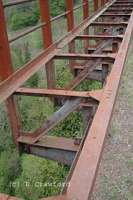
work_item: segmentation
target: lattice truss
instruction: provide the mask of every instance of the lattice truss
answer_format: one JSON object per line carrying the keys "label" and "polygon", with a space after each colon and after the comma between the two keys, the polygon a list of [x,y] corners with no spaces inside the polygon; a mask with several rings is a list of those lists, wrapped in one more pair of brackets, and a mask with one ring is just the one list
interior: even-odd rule
{"label": "lattice truss", "polygon": [[[69,187],[65,187],[60,196],[48,198],[62,200],[67,199],[86,200],[90,198],[99,164],[102,151],[113,109],[121,76],[123,69],[133,28],[133,16],[132,12],[133,4],[133,0],[115,0],[107,2],[94,0],[94,14],[89,17],[89,2],[84,0],[81,6],[74,7],[72,0],[66,1],[66,12],[54,18],[50,19],[49,4],[48,0],[40,0],[40,9],[42,22],[38,25],[23,32],[10,39],[7,36],[4,13],[4,8],[31,1],[27,0],[20,0],[2,5],[2,0],[0,0],[0,76],[1,80],[0,89],[0,102],[5,101],[12,130],[13,139],[17,147],[21,153],[26,153],[35,155],[57,161],[64,164],[71,165],[71,169],[66,182],[70,182]],[[40,97],[49,97],[54,104],[60,107],[42,126],[33,132],[25,133],[21,124],[21,120],[18,113],[16,97],[21,95]],[[42,29],[44,48],[43,52],[16,72],[13,72],[9,44],[39,28]],[[63,137],[50,136],[49,133],[55,126],[67,117],[75,110],[82,112],[84,124],[84,132],[80,138],[74,138],[70,139]],[[62,89],[57,88],[55,78],[55,68],[54,61],[57,60],[68,60],[70,69],[74,79]],[[47,77],[47,89],[34,88],[24,87],[24,83],[33,75],[45,66]],[[52,40],[51,23],[66,15],[68,34],[53,44]],[[101,82],[101,89],[89,91],[78,91],[77,86],[87,80],[96,80]],[[81,24],[74,28],[74,10],[83,7],[83,20]],[[83,41],[82,53],[79,53],[76,44],[77,41]],[[5,199],[10,197],[2,195]],[[64,52],[65,46],[67,50]]]}

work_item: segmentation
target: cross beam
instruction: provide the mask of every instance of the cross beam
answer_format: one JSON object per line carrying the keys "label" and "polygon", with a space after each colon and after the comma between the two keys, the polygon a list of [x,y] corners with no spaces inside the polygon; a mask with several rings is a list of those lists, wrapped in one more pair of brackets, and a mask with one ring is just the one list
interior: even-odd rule
{"label": "cross beam", "polygon": [[116,36],[110,35],[80,35],[75,38],[76,39],[80,39],[84,40],[89,39],[109,39],[120,40],[120,42],[123,38],[123,35],[114,35]]}
{"label": "cross beam", "polygon": [[92,60],[96,59],[95,60],[99,59],[106,60],[113,62],[115,59],[116,54],[111,53],[113,54],[86,54],[70,53],[61,53],[56,55],[55,55],[54,59],[66,59],[81,60],[90,60],[94,59]]}
{"label": "cross beam", "polygon": [[75,91],[59,89],[47,89],[31,88],[20,88],[16,90],[15,94],[19,95],[34,96],[39,96],[41,97],[46,96],[50,97],[51,96],[73,97],[77,97],[90,98],[100,101],[101,96],[102,94],[102,90],[90,91]]}

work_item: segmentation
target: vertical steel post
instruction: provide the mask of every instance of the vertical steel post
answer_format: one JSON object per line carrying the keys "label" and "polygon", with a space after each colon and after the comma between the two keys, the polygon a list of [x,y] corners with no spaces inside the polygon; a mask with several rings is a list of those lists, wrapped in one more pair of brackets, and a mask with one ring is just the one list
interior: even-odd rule
{"label": "vertical steel post", "polygon": [[13,71],[11,61],[10,51],[8,43],[8,39],[6,29],[4,13],[2,4],[2,0],[0,0],[0,81],[2,81],[8,77]]}
{"label": "vertical steel post", "polygon": [[[6,24],[3,7],[2,2],[2,0],[0,0],[0,81],[2,81],[9,77],[13,72],[13,70],[11,58],[10,49],[8,41],[8,37],[6,29]],[[20,123],[20,122],[16,106],[16,102],[14,97],[13,95],[7,99],[6,102],[6,109],[7,107],[8,116],[10,124],[12,130],[14,143],[17,145],[17,138],[19,137]]]}
{"label": "vertical steel post", "polygon": [[68,32],[72,30],[74,27],[74,18],[73,9],[74,5],[73,0],[66,0],[66,4],[67,16],[67,28]]}
{"label": "vertical steel post", "polygon": [[[53,43],[52,38],[52,34],[50,18],[50,17],[49,0],[40,0],[40,10],[41,18],[42,22],[44,22],[47,24],[42,27],[43,43],[44,48],[48,48]],[[51,62],[47,63],[46,67],[47,81],[47,87],[50,88],[54,88],[55,86],[55,70],[53,61],[49,61]]]}
{"label": "vertical steel post", "polygon": [[[73,10],[74,4],[73,0],[66,0],[66,7],[67,15],[66,13],[67,19],[67,29],[68,33],[70,30],[71,32],[74,27],[74,15]],[[76,52],[75,51],[75,41],[71,41],[73,42],[69,43],[69,47],[67,48],[69,48],[69,52],[72,53]],[[73,69],[74,64],[75,66],[75,61],[71,60],[70,62],[69,60],[69,65],[72,72],[74,72]]]}
{"label": "vertical steel post", "polygon": [[83,0],[83,19],[87,19],[85,18],[89,17],[89,4],[88,0]]}
{"label": "vertical steel post", "polygon": [[98,0],[94,0],[94,11],[95,13],[98,9]]}
{"label": "vertical steel post", "polygon": [[[98,0],[94,0],[94,11],[95,13],[98,9]],[[98,27],[94,27],[94,34],[98,34],[96,33],[100,31],[100,28]],[[99,41],[100,40],[95,40],[96,42],[96,47],[98,45]]]}
{"label": "vertical steel post", "polygon": [[[88,0],[83,0],[83,18],[84,20],[89,17],[89,4]],[[88,41],[84,41],[85,53],[88,53],[89,39]],[[89,27],[85,29],[84,34],[89,34]]]}
{"label": "vertical steel post", "polygon": [[113,53],[117,53],[119,47],[118,42],[114,41],[112,44],[112,51]]}
{"label": "vertical steel post", "polygon": [[106,78],[109,72],[109,64],[107,63],[103,63],[102,66],[102,85],[104,85],[106,81]]}
{"label": "vertical steel post", "polygon": [[105,2],[105,0],[101,0],[101,7],[104,6]]}
{"label": "vertical steel post", "polygon": [[6,103],[6,105],[9,121],[10,125],[13,135],[13,140],[17,147],[18,147],[18,144],[17,140],[20,135],[21,125],[21,123],[19,115],[17,108],[17,103],[16,99],[13,95],[11,96],[7,99],[5,103]]}

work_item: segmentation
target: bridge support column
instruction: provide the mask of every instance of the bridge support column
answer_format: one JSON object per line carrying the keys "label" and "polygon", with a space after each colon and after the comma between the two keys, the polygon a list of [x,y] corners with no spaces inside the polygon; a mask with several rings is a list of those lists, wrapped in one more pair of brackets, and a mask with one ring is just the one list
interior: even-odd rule
{"label": "bridge support column", "polygon": [[[47,48],[52,45],[53,41],[52,40],[52,34],[50,18],[50,17],[49,0],[40,0],[40,10],[41,18],[42,22],[47,23],[42,27],[43,43],[44,48]],[[53,61],[51,61],[46,64],[47,83],[47,87],[50,89],[56,88],[55,87],[55,69]]]}
{"label": "bridge support column", "polygon": [[[0,0],[0,82],[3,81],[10,76],[13,72],[12,62],[11,58],[10,49],[8,41],[8,37],[6,29],[6,24],[3,7],[2,0]],[[19,136],[20,121],[19,118],[17,111],[16,100],[12,94],[6,101],[6,106],[8,114],[9,122],[12,130],[14,143],[17,145],[18,145],[17,139]]]}

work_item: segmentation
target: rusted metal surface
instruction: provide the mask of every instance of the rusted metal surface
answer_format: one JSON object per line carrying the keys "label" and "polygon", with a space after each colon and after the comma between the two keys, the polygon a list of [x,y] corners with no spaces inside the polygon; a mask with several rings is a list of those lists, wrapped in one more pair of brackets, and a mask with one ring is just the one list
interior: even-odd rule
{"label": "rusted metal surface", "polygon": [[79,148],[79,145],[75,145],[75,141],[76,140],[63,137],[49,136],[44,136],[43,139],[42,137],[40,141],[39,139],[39,142],[34,145],[43,146],[44,146],[48,148],[51,147],[49,148],[58,149],[67,150],[77,152]]}
{"label": "rusted metal surface", "polygon": [[64,195],[60,195],[58,196],[57,196],[45,198],[39,199],[42,200],[71,200],[69,199]]}
{"label": "rusted metal surface", "polygon": [[[115,4],[110,7],[112,8],[116,8],[119,7],[117,8],[121,7],[121,4]],[[124,7],[130,7],[130,9],[133,5],[133,4],[123,4]]]}
{"label": "rusted metal surface", "polygon": [[125,14],[127,13],[123,14],[125,13],[115,13],[117,14],[109,13],[110,14],[105,13],[105,14],[100,15],[103,17],[105,16],[110,17],[130,17],[130,14]]}
{"label": "rusted metal surface", "polygon": [[42,138],[36,143],[31,145],[26,145],[24,142],[23,148],[23,152],[30,154],[36,155],[41,157],[56,161],[57,161],[60,163],[68,165],[71,165],[74,159],[76,154],[79,149],[79,145],[76,145],[74,142],[76,141],[72,139],[69,139],[61,137],[50,136],[46,136]]}
{"label": "rusted metal surface", "polygon": [[103,14],[106,9],[111,5],[114,3],[112,2],[110,3],[108,3],[108,5],[97,13],[97,14],[89,18],[88,18],[84,21],[70,33],[62,39],[48,48],[38,56],[29,63],[27,64],[22,68],[17,71],[12,75],[5,81],[0,84],[0,103],[2,102],[12,94],[14,93],[16,89],[20,86],[26,81],[43,66],[50,60],[59,52],[60,52],[60,48],[64,47],[65,45],[71,41],[79,34],[85,29],[93,22],[102,14]]}
{"label": "rusted metal surface", "polygon": [[[66,5],[67,15],[66,14],[67,18],[67,31],[69,32],[73,30],[74,26],[74,9],[73,11],[74,4],[74,0],[69,0],[65,1]],[[68,45],[69,51],[70,53],[74,53],[75,51],[75,41],[71,41]],[[75,63],[73,62],[75,61],[70,60],[69,63],[70,68],[73,73],[73,67]]]}
{"label": "rusted metal surface", "polygon": [[86,91],[82,92],[78,91],[73,91],[57,89],[44,89],[28,88],[20,88],[16,90],[15,94],[21,95],[34,96],[59,96],[72,97],[76,97],[91,98],[95,99],[99,101],[100,101],[102,94],[103,91],[101,90],[89,91],[91,92]]}
{"label": "rusted metal surface", "polygon": [[94,0],[94,11],[95,13],[98,9],[98,0]]}
{"label": "rusted metal surface", "polygon": [[78,54],[72,53],[62,53],[55,55],[55,57],[53,58],[58,59],[66,59],[81,60],[89,60],[94,59],[92,60],[96,59],[94,60],[101,59],[110,61],[114,61],[115,59],[116,54],[111,53],[113,54],[80,54],[76,53]]}
{"label": "rusted metal surface", "polygon": [[16,197],[12,197],[8,195],[4,194],[1,194],[0,192],[0,200],[24,200]]}
{"label": "rusted metal surface", "polygon": [[4,4],[4,8],[18,5],[18,4],[27,3],[35,1],[36,0],[12,0],[14,1],[10,2]]}
{"label": "rusted metal surface", "polygon": [[[83,200],[90,198],[90,197],[95,180],[98,169],[99,163],[104,145],[105,140],[114,105],[115,100],[117,95],[117,91],[119,86],[121,75],[123,70],[126,57],[133,27],[133,14],[132,14],[126,31],[125,36],[118,53],[113,67],[108,79],[101,102],[99,106],[92,124],[88,135],[86,139],[81,153],[74,171],[70,181],[70,187],[68,187],[67,194],[68,198],[82,199]],[[103,112],[102,117],[101,116],[101,112],[102,114]]]}
{"label": "rusted metal surface", "polygon": [[75,38],[76,39],[86,39],[84,40],[89,39],[118,39],[122,40],[123,39],[123,35],[119,35],[115,36],[111,35],[80,35]]}
{"label": "rusted metal surface", "polygon": [[131,7],[129,8],[111,8],[107,10],[109,11],[127,11],[132,12],[132,8]]}
{"label": "rusted metal surface", "polygon": [[[42,23],[46,23],[46,25],[42,27],[43,44],[44,48],[47,48],[52,45],[53,41],[52,40],[52,30],[51,26],[50,13],[49,0],[39,0],[40,4],[40,11]],[[54,88],[55,84],[55,69],[53,61],[52,60],[47,63],[46,63],[47,85],[48,88]]]}
{"label": "rusted metal surface", "polygon": [[104,6],[105,2],[105,0],[101,0],[101,6]]}
{"label": "rusted metal surface", "polygon": [[4,80],[8,77],[10,76],[13,71],[12,65],[11,62],[10,48],[9,47],[6,28],[6,23],[5,19],[4,14],[2,3],[2,1],[0,1],[0,22],[1,20],[0,27],[0,82]]}
{"label": "rusted metal surface", "polygon": [[9,195],[4,194],[0,194],[0,199],[3,200],[8,200],[9,199]]}
{"label": "rusted metal surface", "polygon": [[[20,145],[23,152],[32,154],[54,160],[65,164],[72,165],[69,175],[66,181],[70,183],[68,187],[66,185],[62,193],[65,195],[45,199],[78,200],[85,200],[90,199],[97,172],[112,113],[124,65],[133,27],[133,12],[132,1],[128,0],[126,1],[114,0],[111,2],[101,0],[101,4],[106,6],[99,8],[99,2],[95,0],[94,5],[95,14],[89,17],[89,5],[87,0],[83,0],[83,4],[73,8],[73,1],[66,1],[66,12],[52,19],[50,18],[49,1],[40,0],[40,5],[41,17],[43,26],[41,26],[42,30],[44,46],[44,51],[32,61],[19,70],[13,73],[8,41],[6,30],[2,1],[0,0],[0,18],[2,23],[0,25],[0,44],[2,44],[2,48],[0,48],[0,73],[2,82],[0,85],[0,103],[6,99],[10,122],[13,132],[14,142]],[[60,109],[53,114],[42,126],[33,132],[26,133],[22,130],[18,114],[15,98],[16,95],[21,95],[46,97],[58,97],[60,101]],[[84,134],[82,140],[74,140],[49,136],[48,132],[75,110],[81,110],[83,114],[84,124]],[[74,79],[62,89],[57,89],[55,83],[55,79],[53,61],[56,59],[66,59],[70,61],[71,67],[76,71]],[[35,73],[44,66],[46,67],[48,84],[49,89],[29,88],[20,87]],[[67,15],[68,34],[54,44],[52,42],[51,22]],[[104,89],[93,91],[74,91],[75,88],[86,79],[91,79],[100,81]],[[83,8],[83,16],[84,20],[79,26],[74,28],[74,10],[82,6]],[[76,53],[75,40],[79,40],[84,42],[85,53]],[[31,2],[24,0],[19,1],[14,1],[4,6],[6,7],[13,6],[22,3]],[[13,41],[27,34],[32,30],[28,30],[15,37]],[[62,54],[62,49],[66,44],[69,48],[68,52]],[[90,35],[87,30],[91,27],[95,32]],[[91,46],[89,40],[94,40],[96,44]],[[38,27],[33,27],[33,29],[39,28],[40,24]],[[83,63],[78,63],[79,59]]]}
{"label": "rusted metal surface", "polygon": [[[7,33],[6,28],[6,23],[3,10],[2,1],[0,1],[0,22],[1,20],[0,27],[0,82],[3,81],[10,76],[13,72],[12,62],[11,57],[10,49],[8,41]],[[19,115],[17,111],[16,105],[16,101],[14,97],[12,96],[9,97],[5,100],[8,116],[9,121],[13,134],[13,140],[16,145],[18,145],[17,139],[19,135],[19,131],[21,124],[20,125]]]}
{"label": "rusted metal surface", "polygon": [[129,24],[126,22],[92,22],[94,23],[90,24],[90,26],[105,26],[103,27],[110,26],[126,26]]}
{"label": "rusted metal surface", "polygon": [[40,2],[40,9],[41,19],[42,23],[46,23],[46,26],[43,27],[42,30],[43,39],[44,47],[47,48],[52,44],[52,35],[51,26],[50,17],[49,2],[48,0],[45,0],[45,3],[43,0],[39,0]]}
{"label": "rusted metal surface", "polygon": [[17,107],[16,99],[13,95],[11,96],[7,99],[5,103],[6,103],[6,106],[9,120],[11,129],[12,129],[13,136],[13,140],[16,145],[18,145],[18,144],[17,140],[20,135],[21,125],[21,123],[19,113]]}
{"label": "rusted metal surface", "polygon": [[[90,73],[91,72],[95,69],[96,65],[99,65],[97,64],[101,63],[101,59],[98,60],[98,58],[96,62],[96,59],[94,62],[93,60],[85,65],[85,67],[80,74],[79,74],[75,77],[76,78],[72,80],[66,87],[66,89],[73,89],[83,81]],[[106,41],[104,41],[99,44],[96,49],[95,53],[102,53],[102,49],[103,49],[109,44],[110,44],[111,41],[110,40],[108,41],[104,42]],[[93,55],[95,55],[94,53]],[[105,56],[106,58],[106,55]]]}
{"label": "rusted metal surface", "polygon": [[67,24],[68,32],[72,30],[74,27],[74,19],[73,8],[74,4],[73,0],[67,0],[66,3],[67,17],[67,22],[68,26]]}
{"label": "rusted metal surface", "polygon": [[83,0],[83,18],[84,20],[89,17],[89,4],[88,0]]}
{"label": "rusted metal surface", "polygon": [[34,60],[27,64],[22,68],[17,71],[10,76],[10,77],[0,84],[0,103],[7,99],[13,92],[27,80],[43,66],[49,61],[49,59],[53,58],[53,52],[54,54],[58,52],[58,50],[55,50],[54,47],[50,47],[43,53],[42,53],[34,59]]}

